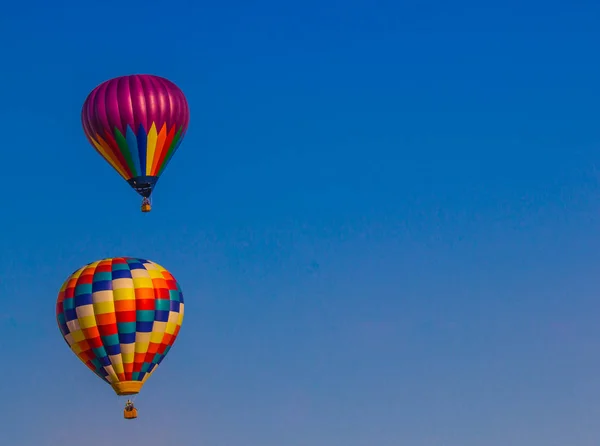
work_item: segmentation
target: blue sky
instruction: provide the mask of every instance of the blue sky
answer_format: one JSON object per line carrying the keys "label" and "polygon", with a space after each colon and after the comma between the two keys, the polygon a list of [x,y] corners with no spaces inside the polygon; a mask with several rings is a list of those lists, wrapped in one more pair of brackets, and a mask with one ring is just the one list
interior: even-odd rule
{"label": "blue sky", "polygon": [[[42,2],[5,4],[0,24],[4,45],[0,87],[3,164],[0,249],[0,328],[2,443],[24,446],[103,446],[112,441],[151,446],[399,446],[597,446],[600,389],[599,264],[600,63],[598,57],[600,3],[591,1],[396,2],[392,1],[219,2],[212,5],[194,2]],[[137,399],[141,417],[133,424],[122,420],[122,403],[66,348],[54,320],[55,297],[65,276],[89,261],[120,254],[148,258],[168,268],[182,284],[187,310],[180,338]],[[152,214],[139,213],[139,198],[92,149],[81,130],[79,112],[88,91],[109,77],[140,72],[166,76],[183,88],[191,107],[190,131],[156,189]]]}

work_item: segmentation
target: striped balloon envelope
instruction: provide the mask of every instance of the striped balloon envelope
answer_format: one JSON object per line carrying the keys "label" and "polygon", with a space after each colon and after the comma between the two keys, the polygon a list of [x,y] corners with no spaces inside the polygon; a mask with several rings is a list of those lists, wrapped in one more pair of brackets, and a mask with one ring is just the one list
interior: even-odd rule
{"label": "striped balloon envelope", "polygon": [[80,268],[68,277],[61,287],[56,304],[56,318],[60,332],[71,349],[83,363],[105,382],[111,385],[117,395],[133,395],[138,393],[146,381],[169,352],[179,333],[184,314],[184,303],[181,288],[173,276],[163,267],[151,261],[137,258],[117,257],[97,261]]}
{"label": "striped balloon envelope", "polygon": [[141,74],[124,76],[108,80],[96,87],[88,96],[83,104],[81,116],[84,133],[91,144],[96,150],[143,198],[146,204],[159,178],[166,168],[182,141],[187,131],[189,122],[189,109],[187,100],[183,92],[170,80],[158,76]]}

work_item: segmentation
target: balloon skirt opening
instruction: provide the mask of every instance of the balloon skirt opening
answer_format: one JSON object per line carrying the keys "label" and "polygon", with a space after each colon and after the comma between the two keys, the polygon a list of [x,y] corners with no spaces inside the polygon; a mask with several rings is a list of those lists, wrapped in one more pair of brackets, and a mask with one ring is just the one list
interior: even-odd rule
{"label": "balloon skirt opening", "polygon": [[144,383],[137,381],[124,381],[122,382],[118,382],[111,384],[112,388],[113,388],[117,395],[133,395],[139,393]]}

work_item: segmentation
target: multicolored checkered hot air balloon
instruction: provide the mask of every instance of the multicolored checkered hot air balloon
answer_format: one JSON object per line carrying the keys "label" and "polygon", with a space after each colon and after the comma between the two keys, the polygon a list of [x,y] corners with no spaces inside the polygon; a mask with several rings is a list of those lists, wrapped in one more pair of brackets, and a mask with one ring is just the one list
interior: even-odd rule
{"label": "multicolored checkered hot air balloon", "polygon": [[172,82],[164,78],[152,75],[128,75],[106,81],[95,88],[88,96],[82,108],[82,122],[84,131],[91,144],[110,165],[143,197],[142,212],[151,211],[150,197],[157,182],[185,136],[189,122],[189,110],[187,101],[182,91]]}
{"label": "multicolored checkered hot air balloon", "polygon": [[[140,392],[141,388],[167,354],[178,336],[184,315],[184,305],[182,291],[176,280],[165,268],[151,261],[137,258],[118,257],[100,260],[86,265],[69,276],[60,289],[56,306],[56,317],[59,328],[66,342],[79,359],[98,376],[112,387],[118,395],[134,395]],[[137,411],[129,401],[124,414],[126,418],[137,418]]]}

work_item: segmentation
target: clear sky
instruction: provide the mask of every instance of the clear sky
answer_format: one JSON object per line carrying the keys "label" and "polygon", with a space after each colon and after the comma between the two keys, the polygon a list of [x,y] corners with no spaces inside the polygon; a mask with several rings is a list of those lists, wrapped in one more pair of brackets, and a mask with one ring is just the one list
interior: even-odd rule
{"label": "clear sky", "polygon": [[[302,2],[225,0],[209,4],[189,1],[67,2],[7,2],[0,16],[1,55],[0,114],[3,200],[0,209],[0,443],[19,446],[104,446],[108,444],[159,446],[597,446],[600,436],[600,300],[600,174],[600,61],[598,57],[600,5],[597,1],[399,1],[307,0]],[[166,266],[182,284],[187,312],[179,340],[137,399],[141,417],[133,423],[122,420],[122,405],[110,388],[82,365],[64,343],[55,322],[54,305],[60,284],[73,270],[98,258],[125,255],[147,258]],[[105,79],[130,73],[154,73],[171,79],[185,91],[191,108],[190,131],[156,188],[153,213],[139,213],[140,199],[90,146],[80,126],[80,108],[88,92]]]}

